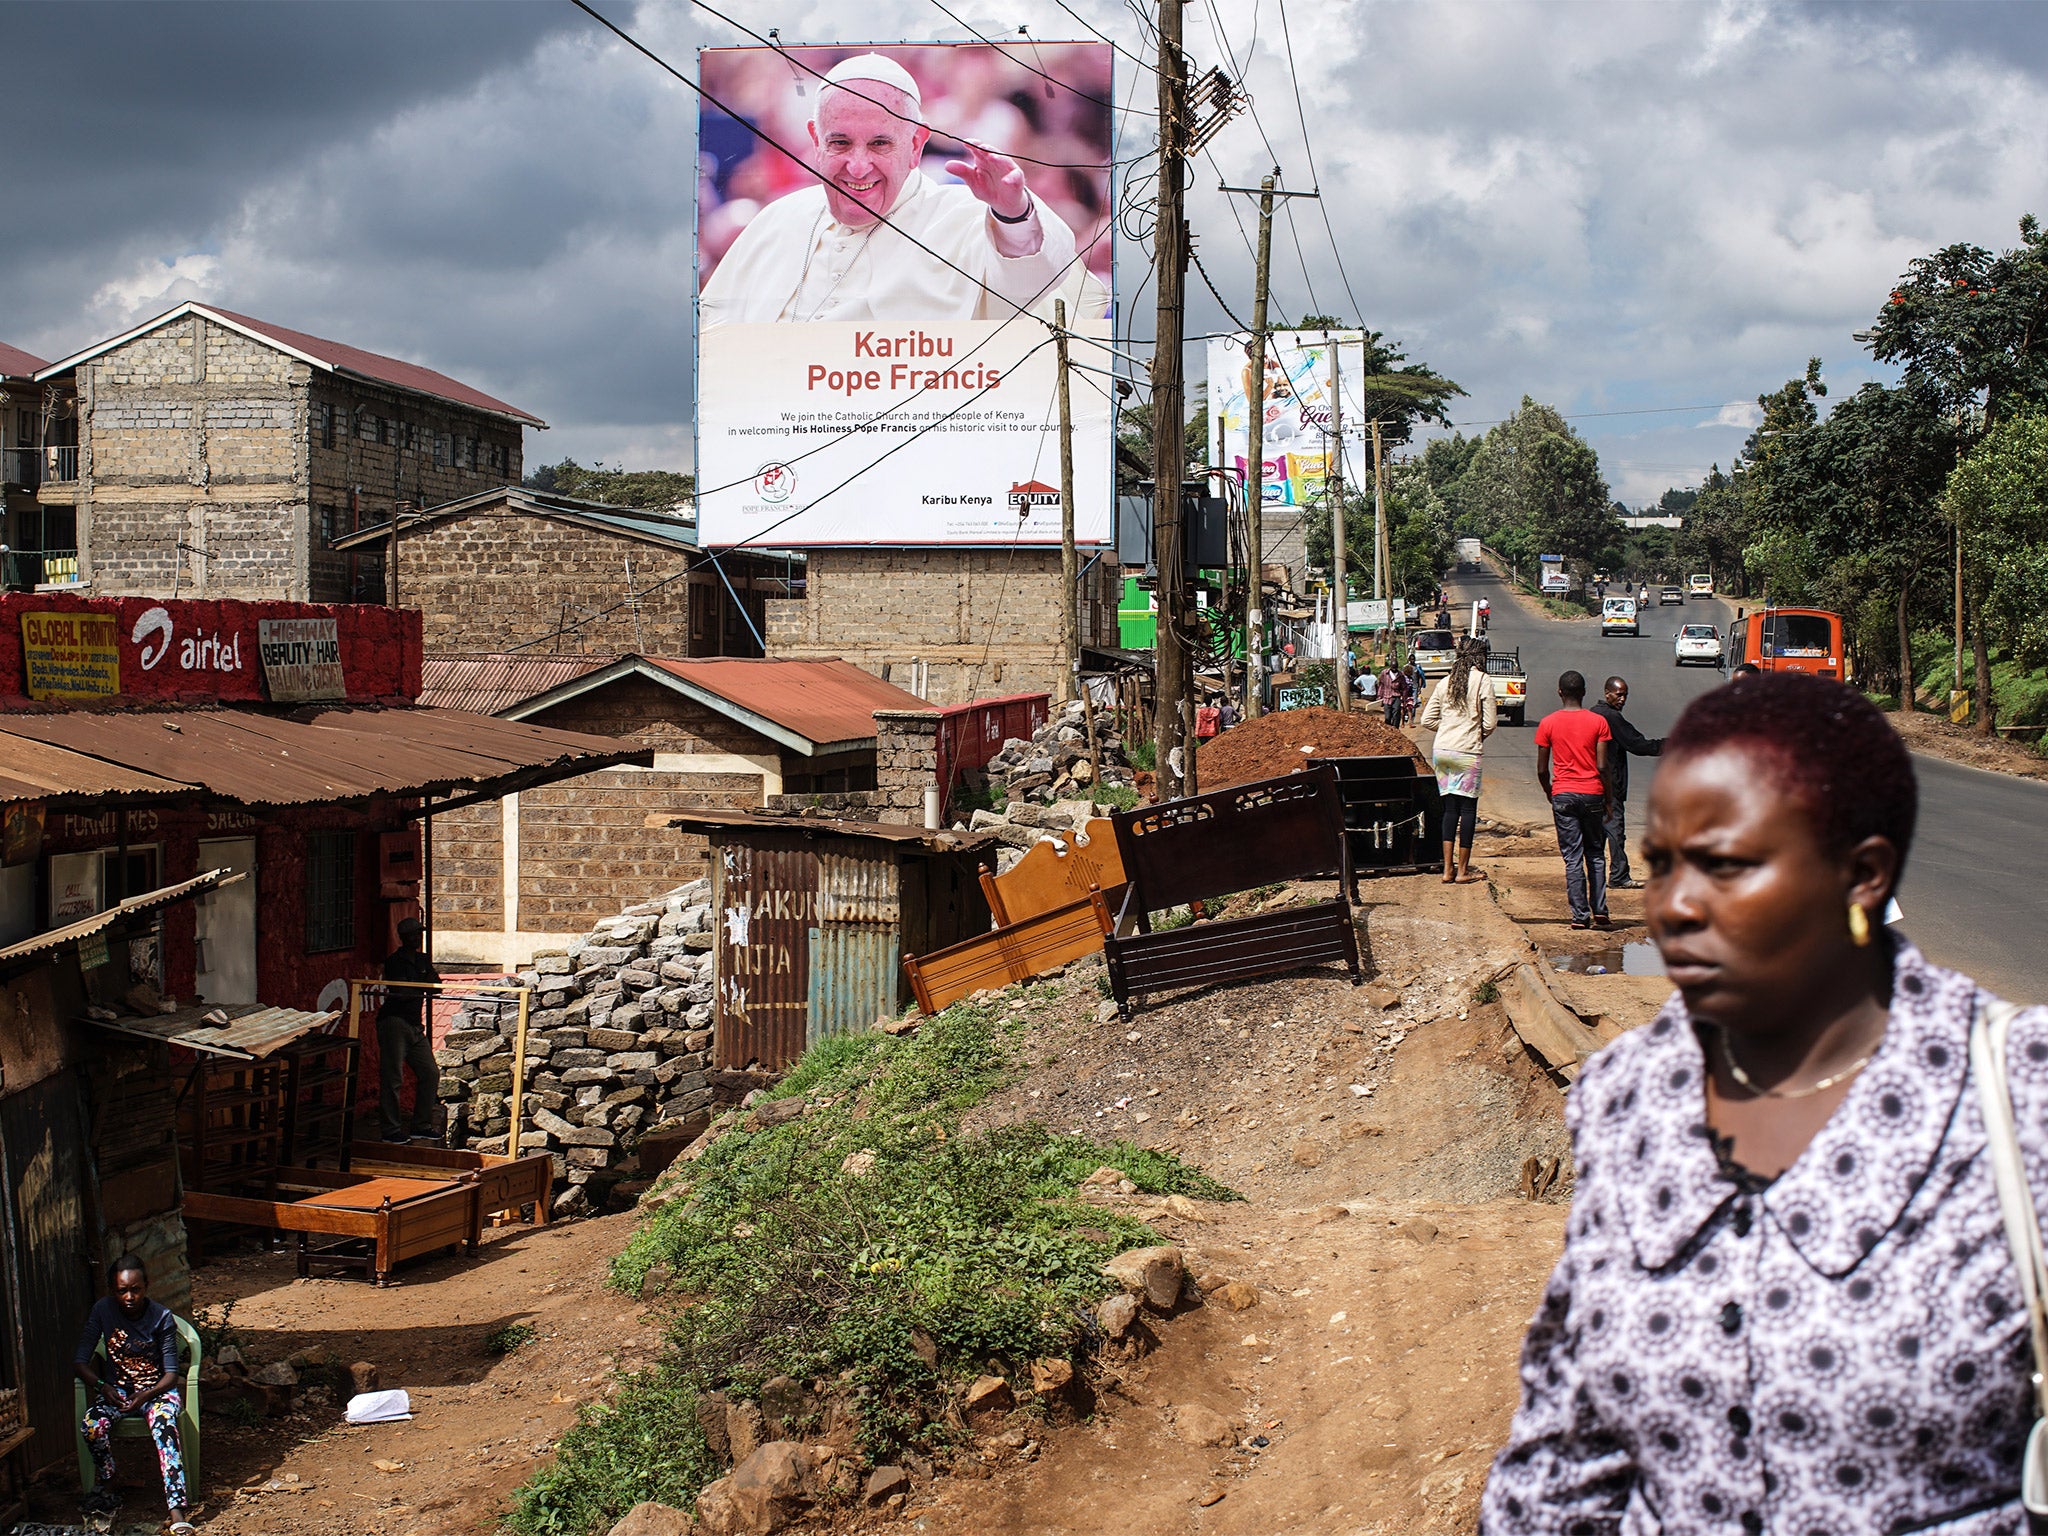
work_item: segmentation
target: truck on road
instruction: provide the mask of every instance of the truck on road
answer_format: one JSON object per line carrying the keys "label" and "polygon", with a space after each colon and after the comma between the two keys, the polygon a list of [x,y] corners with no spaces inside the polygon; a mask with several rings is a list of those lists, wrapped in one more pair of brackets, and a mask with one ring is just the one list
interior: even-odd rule
{"label": "truck on road", "polygon": [[1455,547],[1455,559],[1458,571],[1480,569],[1482,559],[1481,540],[1475,537],[1465,537],[1457,539]]}
{"label": "truck on road", "polygon": [[1487,670],[1495,691],[1497,712],[1500,719],[1518,726],[1525,723],[1527,683],[1518,648],[1489,650],[1487,658]]}

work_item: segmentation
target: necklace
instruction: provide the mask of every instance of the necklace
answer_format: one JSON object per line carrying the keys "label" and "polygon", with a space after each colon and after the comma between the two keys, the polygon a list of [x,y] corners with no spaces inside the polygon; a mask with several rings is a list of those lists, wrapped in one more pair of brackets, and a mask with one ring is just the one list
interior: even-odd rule
{"label": "necklace", "polygon": [[1726,1031],[1715,1030],[1724,1063],[1732,1079],[1742,1088],[1760,1097],[1784,1099],[1801,1099],[1823,1092],[1861,1071],[1875,1057],[1876,1047],[1838,1071],[1820,1079],[1809,1086],[1796,1089],[1766,1088],[1755,1082],[1741,1067],[1735,1058]]}

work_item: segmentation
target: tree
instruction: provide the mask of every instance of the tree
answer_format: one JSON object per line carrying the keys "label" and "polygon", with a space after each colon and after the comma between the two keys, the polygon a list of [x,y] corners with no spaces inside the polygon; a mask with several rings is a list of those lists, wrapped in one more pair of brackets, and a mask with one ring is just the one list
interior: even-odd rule
{"label": "tree", "polygon": [[1943,499],[1944,509],[1961,530],[1967,560],[1989,573],[1982,615],[2010,635],[2022,663],[2034,666],[2048,660],[2048,414],[2011,415],[1987,432],[1949,476]]}
{"label": "tree", "polygon": [[1859,649],[1870,659],[1892,650],[1884,629],[1895,630],[1899,709],[1911,711],[1914,686],[1910,645],[1913,584],[1924,571],[1940,567],[1948,541],[1937,509],[1956,454],[1935,393],[1913,383],[1891,388],[1872,383],[1839,404],[1825,421],[1777,440],[1756,489],[1754,526],[1760,542],[1768,541],[1799,575],[1784,596],[1809,598],[1845,614]]}
{"label": "tree", "polygon": [[1459,529],[1474,529],[1513,559],[1529,560],[1539,553],[1560,553],[1585,565],[1597,562],[1614,547],[1618,528],[1611,510],[1609,492],[1593,448],[1581,441],[1555,409],[1525,397],[1513,416],[1489,430],[1447,498]]}
{"label": "tree", "polygon": [[621,466],[605,467],[600,461],[586,468],[570,457],[556,464],[539,466],[528,473],[523,483],[527,488],[607,505],[667,511],[690,502],[695,494],[694,474],[664,470],[625,471]]}

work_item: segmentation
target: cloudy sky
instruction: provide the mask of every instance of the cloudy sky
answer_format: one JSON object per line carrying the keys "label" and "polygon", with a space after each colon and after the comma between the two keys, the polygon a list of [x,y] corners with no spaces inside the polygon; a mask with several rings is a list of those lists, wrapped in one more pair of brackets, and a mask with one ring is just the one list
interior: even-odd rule
{"label": "cloudy sky", "polygon": [[[1738,448],[1754,399],[1821,355],[1837,394],[1878,373],[1853,341],[1909,258],[1955,240],[2009,246],[2021,212],[2048,213],[2048,5],[2010,4],[1312,4],[1292,0],[1292,70],[1279,0],[1199,0],[1187,13],[1194,60],[1240,68],[1257,110],[1227,126],[1196,173],[1190,213],[1208,269],[1237,313],[1249,314],[1251,256],[1217,181],[1252,182],[1277,158],[1288,187],[1322,186],[1325,204],[1295,203],[1276,238],[1275,313],[1359,316],[1467,387],[1463,421],[1498,419],[1528,393],[1576,416],[1622,498],[1640,503]],[[7,4],[1,17],[16,133],[0,339],[55,358],[190,297],[432,365],[538,413],[554,430],[529,437],[528,459],[690,466],[693,94],[563,0],[156,4]],[[791,42],[968,38],[931,0],[874,0],[863,6],[731,0],[729,14]],[[690,3],[594,1],[687,75],[697,46],[743,39]],[[1056,0],[946,0],[953,13],[989,36],[1086,37]],[[1107,0],[1067,0],[1087,22],[1143,55],[1138,22]],[[1221,306],[1190,276],[1191,331],[1226,326]],[[1150,79],[1122,64],[1122,98],[1148,107]],[[1125,243],[1121,292],[1136,295],[1145,257]],[[1132,116],[1120,153],[1142,154],[1150,125]],[[1150,337],[1149,290],[1127,317],[1136,337]]]}

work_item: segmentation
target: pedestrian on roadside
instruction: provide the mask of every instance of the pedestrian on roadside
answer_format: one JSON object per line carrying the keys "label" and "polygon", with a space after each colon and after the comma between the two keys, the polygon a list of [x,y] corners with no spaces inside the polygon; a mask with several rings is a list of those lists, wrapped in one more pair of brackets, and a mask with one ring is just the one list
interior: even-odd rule
{"label": "pedestrian on roadside", "polygon": [[1443,814],[1444,883],[1470,883],[1482,877],[1471,874],[1471,858],[1475,837],[1484,739],[1497,727],[1497,701],[1486,663],[1487,647],[1470,636],[1460,639],[1451,673],[1433,690],[1417,721],[1422,728],[1436,731],[1430,757],[1440,791]]}
{"label": "pedestrian on roadside", "polygon": [[[375,1019],[379,1053],[381,1134],[386,1142],[403,1143],[410,1139],[435,1140],[440,1135],[437,1123],[439,1074],[423,1021],[426,1002],[434,994],[415,986],[390,988],[380,1005]],[[424,926],[418,919],[407,917],[398,924],[400,947],[387,958],[381,971],[386,981],[438,984],[442,979],[424,950]],[[414,1075],[414,1104],[410,1131],[401,1117],[400,1098],[404,1071],[409,1065]]]}
{"label": "pedestrian on roadside", "polygon": [[1398,727],[1401,721],[1403,709],[1402,694],[1404,683],[1402,674],[1389,657],[1386,667],[1381,671],[1378,681],[1378,694],[1382,709],[1384,722],[1388,725]]}
{"label": "pedestrian on roadside", "polygon": [[1591,708],[1608,722],[1613,741],[1609,755],[1609,810],[1604,825],[1608,858],[1607,889],[1634,889],[1641,884],[1633,877],[1627,851],[1626,808],[1629,781],[1627,755],[1659,756],[1663,749],[1663,738],[1647,738],[1624,714],[1630,690],[1626,679],[1616,675],[1605,679],[1602,700]]}
{"label": "pedestrian on roadside", "polygon": [[1403,668],[1404,690],[1402,724],[1412,723],[1416,715],[1421,694],[1425,688],[1426,680],[1418,665],[1412,657]]}
{"label": "pedestrian on roadside", "polygon": [[1584,707],[1585,680],[1575,669],[1561,673],[1556,686],[1561,707],[1540,720],[1535,734],[1538,779],[1551,807],[1565,869],[1571,928],[1609,927],[1605,881],[1605,824],[1609,801],[1608,773],[1612,736],[1606,718]]}
{"label": "pedestrian on roadside", "polygon": [[[1645,914],[1677,993],[1652,1023],[1630,1031],[1585,1063],[1566,1104],[1578,1177],[1564,1249],[1522,1347],[1522,1400],[1482,1498],[1482,1536],[1659,1530],[1666,1536],[1881,1531],[2017,1536],[2031,1526],[2021,1500],[2040,1367],[2012,1231],[2028,1251],[2030,1214],[2048,1201],[2048,1010],[2010,1011],[1967,976],[1935,965],[1880,921],[1914,840],[1918,793],[1911,756],[1882,713],[1852,688],[1806,674],[1744,678],[1694,700],[1674,726],[1647,803]],[[2011,1174],[2013,1227],[1999,1197],[1998,1168]]]}
{"label": "pedestrian on roadside", "polygon": [[180,1385],[179,1334],[175,1316],[148,1295],[149,1278],[144,1260],[129,1252],[108,1265],[109,1294],[93,1303],[74,1354],[74,1373],[86,1386],[88,1405],[81,1425],[96,1477],[81,1506],[90,1514],[112,1515],[121,1506],[112,1441],[113,1426],[123,1418],[143,1417],[156,1448],[172,1534],[193,1536],[179,1420],[183,1404]]}

